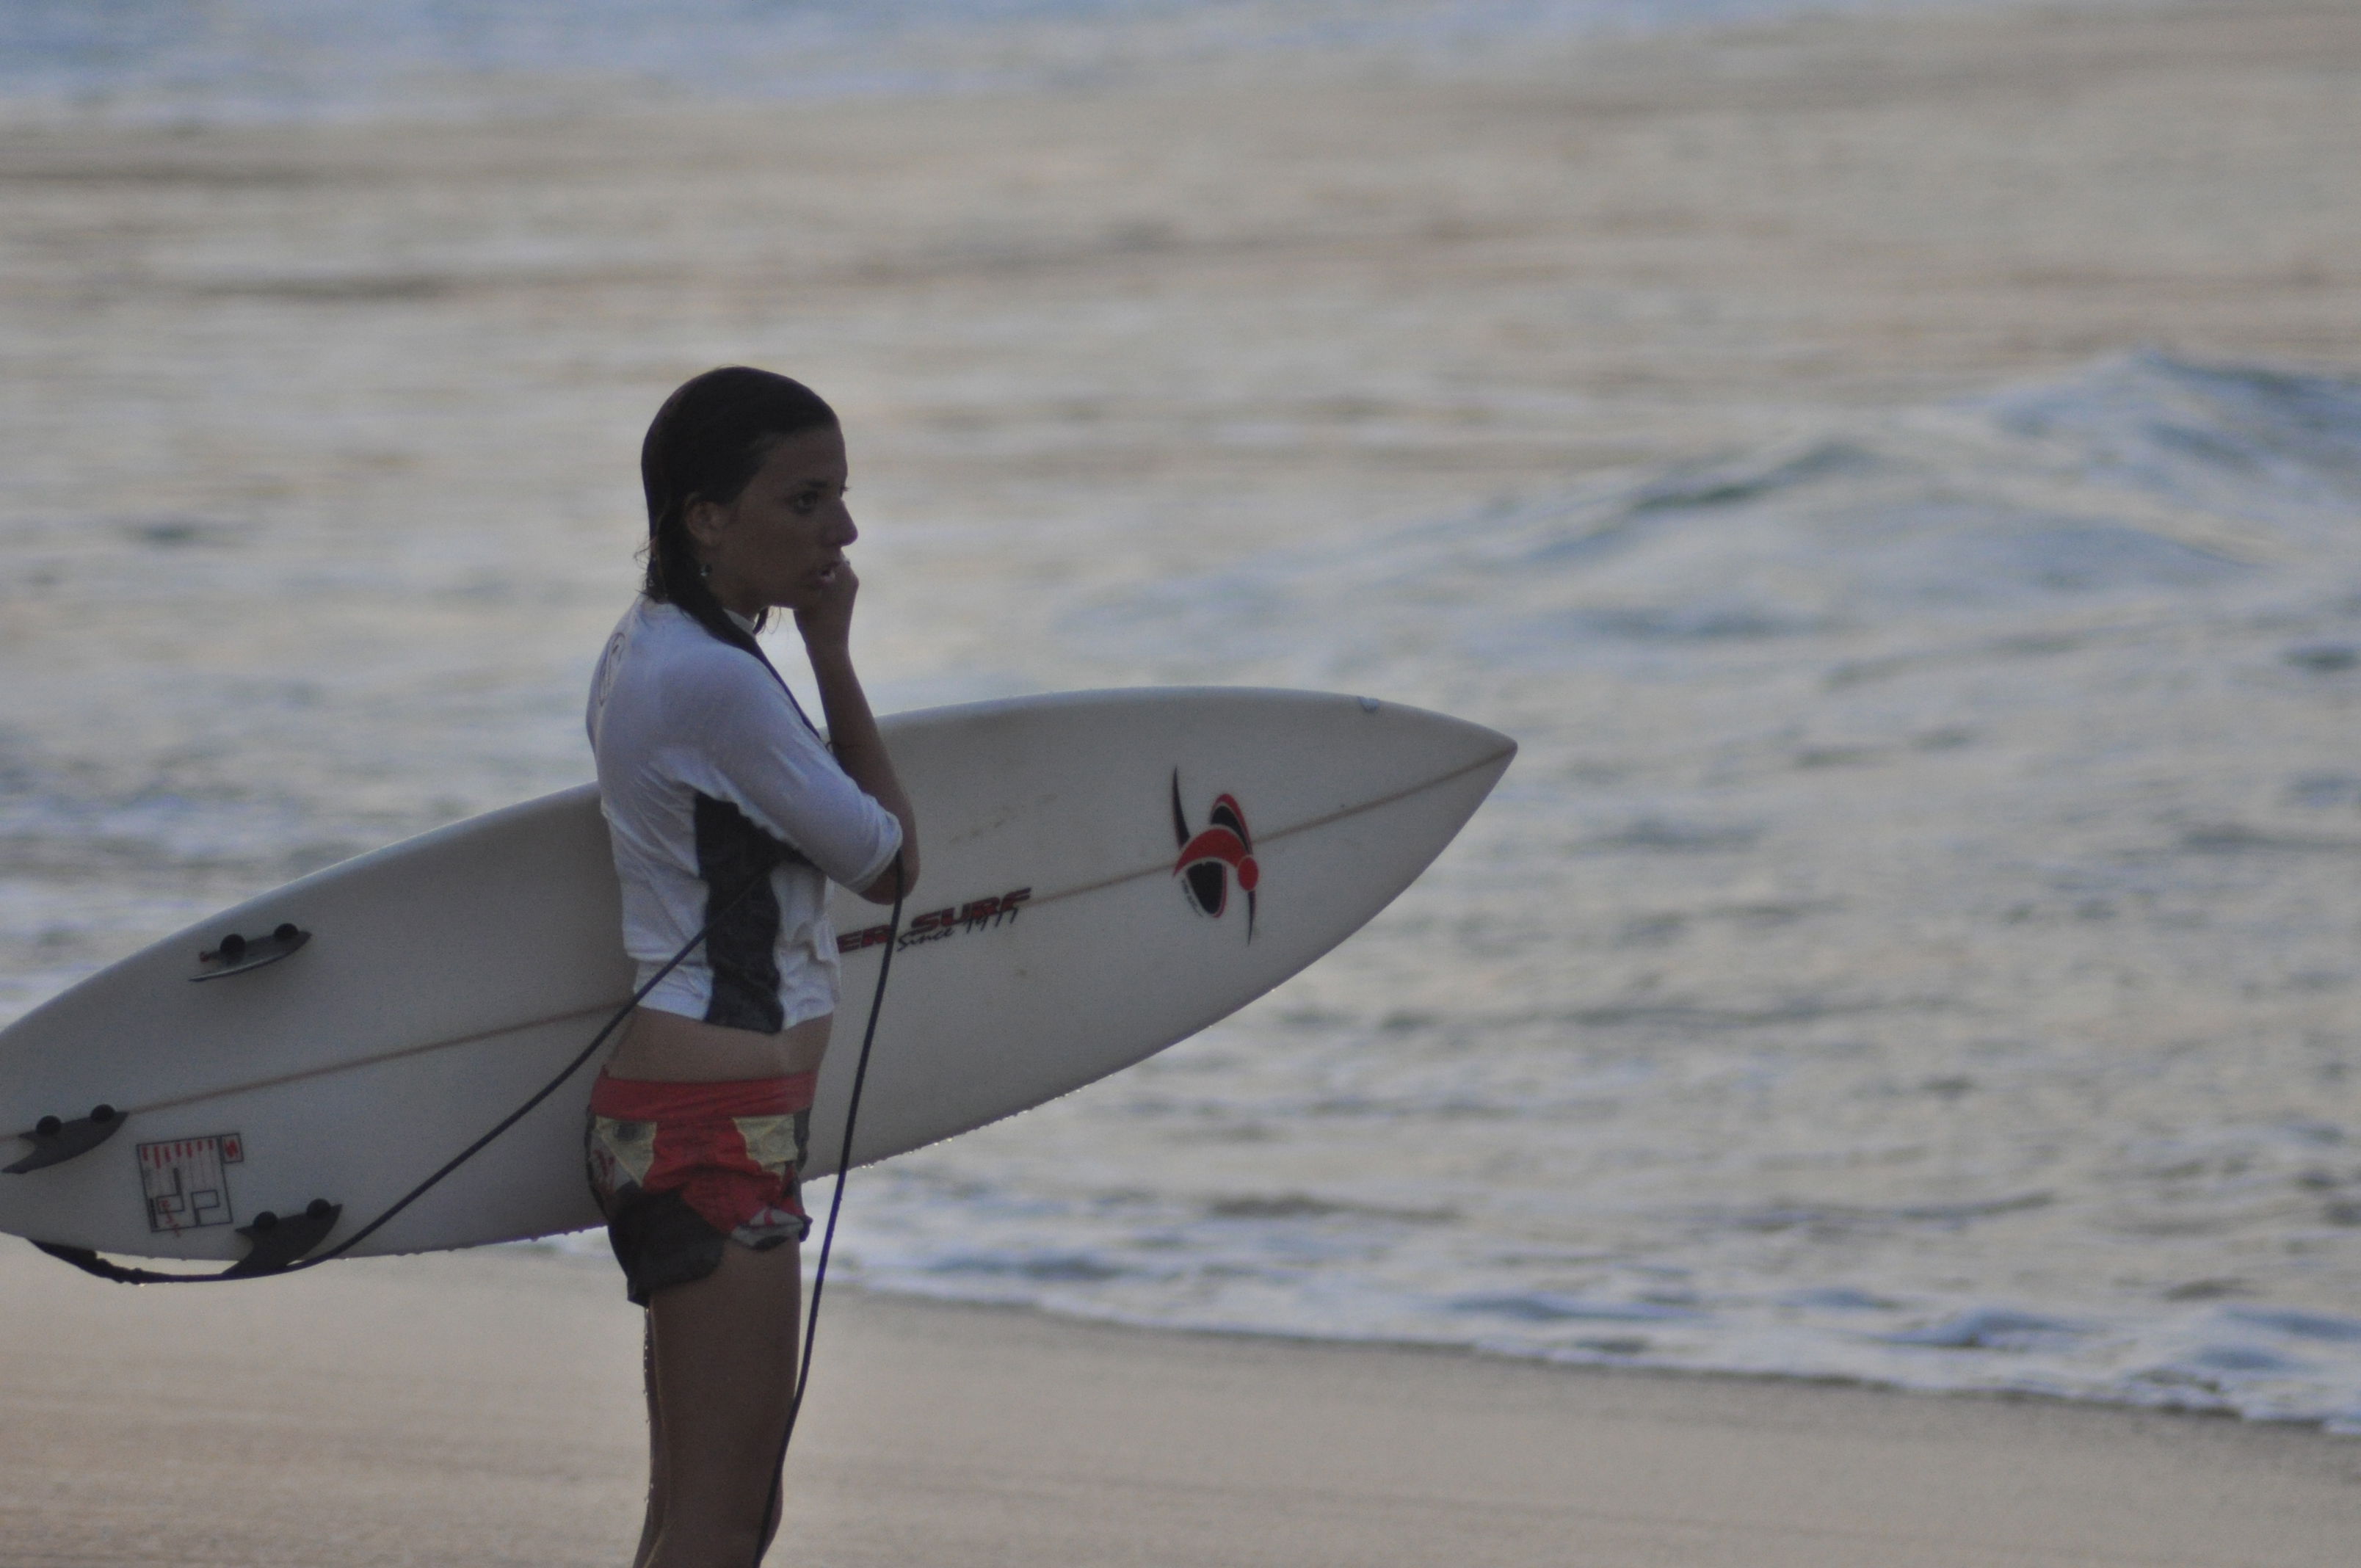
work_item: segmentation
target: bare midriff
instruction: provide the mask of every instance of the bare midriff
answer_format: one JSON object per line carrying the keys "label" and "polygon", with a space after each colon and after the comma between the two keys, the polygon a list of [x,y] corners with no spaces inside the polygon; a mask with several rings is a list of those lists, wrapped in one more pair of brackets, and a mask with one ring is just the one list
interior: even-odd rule
{"label": "bare midriff", "polygon": [[774,1035],[717,1025],[651,1008],[636,1009],[605,1069],[618,1079],[684,1082],[726,1082],[797,1075],[818,1069],[829,1039],[830,1015],[807,1020]]}

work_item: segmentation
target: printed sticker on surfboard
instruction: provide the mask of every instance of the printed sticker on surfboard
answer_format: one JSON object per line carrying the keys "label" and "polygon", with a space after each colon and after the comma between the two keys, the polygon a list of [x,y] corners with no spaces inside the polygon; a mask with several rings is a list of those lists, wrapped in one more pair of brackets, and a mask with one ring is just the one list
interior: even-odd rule
{"label": "printed sticker on surfboard", "polygon": [[[1369,699],[1285,691],[1181,688],[1066,694],[899,714],[881,726],[922,823],[924,878],[905,913],[863,1103],[855,1163],[883,1158],[1022,1111],[1136,1062],[1260,995],[1340,942],[1409,885],[1471,816],[1510,762],[1514,743],[1481,726]],[[0,1231],[109,1252],[190,1259],[236,1259],[251,1217],[341,1204],[335,1238],[366,1223],[547,1081],[631,993],[634,968],[620,948],[617,884],[594,790],[586,786],[462,822],[307,876],[101,970],[0,1032],[0,1129],[31,1150],[38,1126],[84,1128],[91,1146],[0,1181]],[[598,1222],[582,1180],[581,1130],[594,1067],[357,1249],[396,1254],[582,1229]],[[813,1121],[812,1173],[833,1170],[855,1052],[889,933],[882,910],[840,890],[833,903],[843,998]]]}

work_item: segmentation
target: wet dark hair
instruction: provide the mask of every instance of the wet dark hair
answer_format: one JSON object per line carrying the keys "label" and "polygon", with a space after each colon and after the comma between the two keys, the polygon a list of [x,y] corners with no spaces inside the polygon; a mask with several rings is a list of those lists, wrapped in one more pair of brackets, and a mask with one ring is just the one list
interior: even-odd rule
{"label": "wet dark hair", "polygon": [[837,414],[814,390],[786,377],[746,367],[725,367],[699,374],[675,389],[658,411],[643,440],[641,463],[650,525],[643,592],[653,601],[677,604],[718,639],[763,658],[754,638],[730,620],[704,580],[686,521],[688,506],[698,499],[727,505],[737,499],[780,440],[809,430],[839,425]]}

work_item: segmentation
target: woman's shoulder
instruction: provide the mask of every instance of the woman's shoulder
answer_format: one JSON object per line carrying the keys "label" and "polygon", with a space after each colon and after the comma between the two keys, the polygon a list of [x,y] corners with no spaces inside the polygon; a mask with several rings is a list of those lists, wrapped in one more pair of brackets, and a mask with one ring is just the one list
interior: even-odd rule
{"label": "woman's shoulder", "polygon": [[619,634],[618,655],[629,672],[626,679],[675,715],[716,705],[735,707],[750,704],[766,707],[777,700],[775,682],[762,663],[736,646],[721,641],[679,606],[642,598],[627,616]]}
{"label": "woman's shoulder", "polygon": [[615,655],[640,674],[655,676],[668,685],[676,681],[730,684],[741,680],[748,668],[761,674],[760,665],[739,649],[719,641],[678,605],[642,598],[627,612],[616,634]]}

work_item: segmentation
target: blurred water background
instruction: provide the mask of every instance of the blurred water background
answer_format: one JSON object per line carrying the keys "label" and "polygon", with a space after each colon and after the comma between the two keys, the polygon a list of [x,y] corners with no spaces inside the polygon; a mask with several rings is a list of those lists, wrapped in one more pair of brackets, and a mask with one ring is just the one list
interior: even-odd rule
{"label": "blurred water background", "polygon": [[1232,57],[1270,58],[1376,47],[1412,59],[1521,48],[1551,37],[1708,25],[1811,12],[1898,10],[1944,0],[588,0],[569,5],[533,0],[8,0],[0,6],[0,89],[13,110],[161,120],[247,121],[347,119],[388,112],[483,115],[487,82],[499,82],[506,112],[588,101],[620,85],[716,95],[787,96],[1093,83]]}
{"label": "blurred water background", "polygon": [[[805,367],[852,412],[869,666],[882,707],[1092,685],[1208,681],[1347,688],[1468,715],[1523,743],[1503,788],[1428,878],[1345,949],[1235,1019],[1090,1091],[858,1178],[842,1261],[867,1286],[1165,1326],[1467,1345],[1532,1358],[2034,1392],[2361,1426],[2361,1046],[2353,1019],[2361,919],[2361,378],[2122,346],[1971,393],[1789,400],[1769,370],[1632,415],[1457,360],[1437,393],[1371,347],[1189,363],[1148,294],[1074,299],[1014,184],[1010,223],[892,244],[849,195],[809,240],[813,301],[697,272],[759,230],[669,209],[652,168],[584,176],[557,151],[447,125],[631,106],[652,118],[711,99],[1080,91],[1286,53],[1412,71],[1611,31],[1727,24],[1802,8],[1773,0],[1553,0],[1454,5],[1147,0],[752,4],[5,4],[0,3],[0,112],[48,137],[214,126],[275,142],[49,142],[0,171],[11,227],[0,494],[0,1017],[227,901],[409,832],[588,777],[578,712],[590,657],[631,588],[636,430],[671,379],[719,358]],[[1355,271],[1329,342],[1450,334]],[[935,323],[934,359],[881,360],[899,338],[835,307],[851,279]],[[1114,215],[1077,265],[1118,267],[1202,236]],[[472,160],[524,159],[533,178],[460,198]],[[1049,444],[996,416],[1013,402],[1091,434]],[[1534,457],[1623,418],[1616,452]],[[1168,433],[1219,462],[1140,457]],[[387,127],[444,121],[430,158]],[[1046,292],[983,315],[977,289]],[[1645,333],[1686,345],[1678,300]]]}

